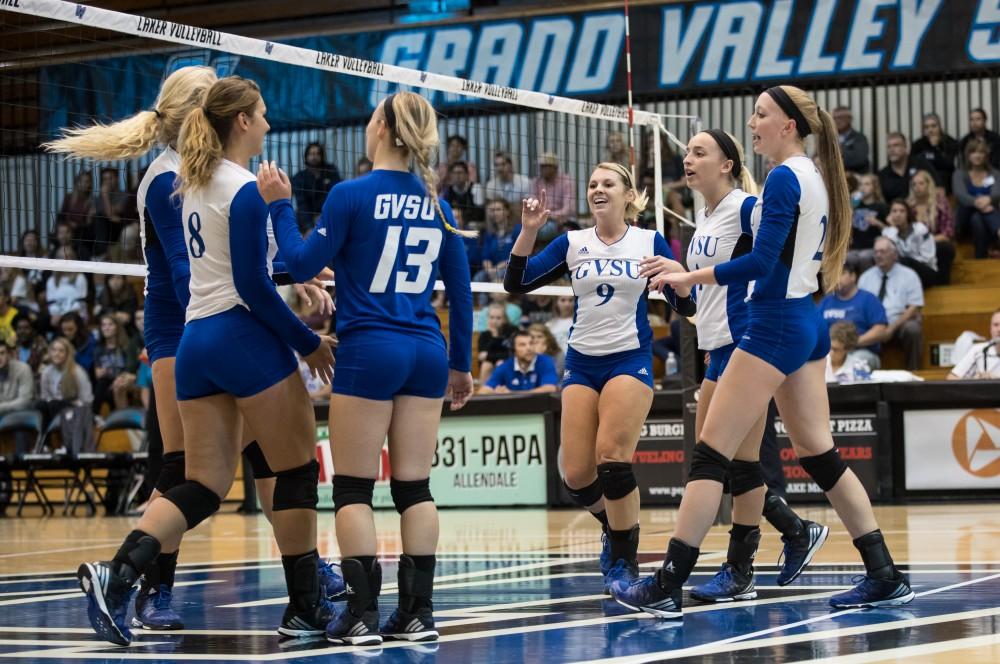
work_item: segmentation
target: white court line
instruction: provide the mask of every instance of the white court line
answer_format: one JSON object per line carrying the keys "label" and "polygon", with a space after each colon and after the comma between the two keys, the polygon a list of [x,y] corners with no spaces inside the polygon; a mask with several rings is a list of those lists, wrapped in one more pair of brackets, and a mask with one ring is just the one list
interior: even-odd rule
{"label": "white court line", "polygon": [[[31,596],[16,599],[0,600],[0,606],[7,606],[36,603],[53,601],[78,597],[84,595],[80,589],[74,590],[36,591],[31,591]],[[202,585],[224,583],[224,580],[200,580],[198,581],[181,582],[173,584],[176,587]],[[60,594],[47,594],[40,596],[43,593],[62,593]],[[27,593],[13,593],[11,594],[23,595]]]}
{"label": "white court line", "polygon": [[[74,547],[68,547],[56,549],[48,549],[43,552],[47,554],[89,550],[96,549],[113,548],[113,543],[108,544],[99,544]],[[0,554],[0,558],[8,558],[34,556],[39,556],[39,551],[30,551],[26,552],[21,552]]]}
{"label": "white court line", "polygon": [[865,664],[873,662],[898,661],[903,658],[936,654],[970,648],[977,648],[996,645],[1000,644],[1000,634],[985,635],[930,643],[926,644],[900,647],[862,653],[812,660],[812,664]]}

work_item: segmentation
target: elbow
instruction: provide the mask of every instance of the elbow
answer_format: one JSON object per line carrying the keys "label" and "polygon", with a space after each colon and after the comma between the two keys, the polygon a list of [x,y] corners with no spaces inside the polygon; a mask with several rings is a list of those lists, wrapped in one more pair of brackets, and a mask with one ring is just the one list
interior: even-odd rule
{"label": "elbow", "polygon": [[505,274],[503,285],[505,290],[509,293],[525,293],[529,292],[529,289],[525,287],[525,285],[521,283],[520,274],[517,278],[513,278],[509,269]]}

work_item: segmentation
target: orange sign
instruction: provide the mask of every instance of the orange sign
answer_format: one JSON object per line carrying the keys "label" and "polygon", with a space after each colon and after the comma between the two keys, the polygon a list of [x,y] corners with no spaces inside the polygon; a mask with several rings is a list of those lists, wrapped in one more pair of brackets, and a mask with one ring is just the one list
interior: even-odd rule
{"label": "orange sign", "polygon": [[993,409],[979,409],[970,411],[960,418],[954,429],[952,437],[952,447],[955,458],[964,470],[977,477],[989,478],[1000,475],[1000,411]]}

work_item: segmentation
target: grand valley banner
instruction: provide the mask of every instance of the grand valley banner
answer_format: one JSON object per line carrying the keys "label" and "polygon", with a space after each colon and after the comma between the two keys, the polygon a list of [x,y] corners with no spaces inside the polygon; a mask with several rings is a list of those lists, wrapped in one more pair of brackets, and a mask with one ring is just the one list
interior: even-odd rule
{"label": "grand valley banner", "polygon": [[[634,90],[641,96],[730,88],[762,87],[777,81],[843,82],[853,77],[949,74],[978,71],[1000,62],[1000,0],[957,1],[933,0],[743,0],[639,5],[631,10]],[[572,97],[624,100],[624,18],[621,11],[598,10],[380,31],[358,32],[291,40],[287,43],[321,51],[320,57],[347,56],[483,82],[501,89],[519,88]],[[43,109],[50,109],[42,130],[69,125],[78,113],[115,118],[152,104],[161,75],[185,64],[210,64],[223,74],[236,73],[258,80],[269,103],[269,119],[276,130],[351,121],[366,117],[379,99],[393,89],[385,82],[203,50],[104,59],[100,68],[72,64],[42,68]],[[482,102],[453,93],[433,93],[432,100],[438,108]],[[156,37],[158,21],[147,21],[146,33]]]}

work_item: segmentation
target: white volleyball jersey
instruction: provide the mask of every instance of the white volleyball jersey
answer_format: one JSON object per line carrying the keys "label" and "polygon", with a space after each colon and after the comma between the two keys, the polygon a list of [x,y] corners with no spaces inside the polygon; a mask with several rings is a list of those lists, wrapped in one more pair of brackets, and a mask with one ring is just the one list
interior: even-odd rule
{"label": "white volleyball jersey", "polygon": [[[710,215],[703,208],[696,213],[696,229],[688,247],[687,268],[692,271],[725,263],[749,252],[753,242],[751,217],[757,198],[739,189],[735,189],[722,199]],[[747,283],[727,285],[698,285],[697,290],[698,312],[696,322],[698,347],[703,350],[713,350],[732,344],[742,336],[747,322]]]}
{"label": "white volleyball jersey", "polygon": [[145,277],[144,295],[148,297],[151,293],[155,296],[175,298],[168,261],[170,250],[176,248],[169,245],[169,237],[163,237],[148,225],[153,224],[152,209],[163,216],[158,222],[175,230],[174,236],[180,238],[178,200],[172,197],[175,179],[180,166],[180,157],[174,149],[166,147],[149,165],[137,189],[137,208],[139,216],[140,244],[147,266],[147,273]]}
{"label": "white volleyball jersey", "polygon": [[[187,322],[226,311],[236,306],[248,307],[237,291],[234,281],[231,256],[231,241],[240,242],[239,232],[246,232],[247,224],[236,218],[230,218],[230,209],[237,195],[260,198],[255,187],[245,186],[256,181],[255,174],[224,158],[216,168],[211,180],[206,186],[187,192],[183,202],[183,224],[190,262],[190,300],[186,314]],[[267,270],[272,273],[272,261],[277,251],[269,219],[267,223],[268,235]]]}

